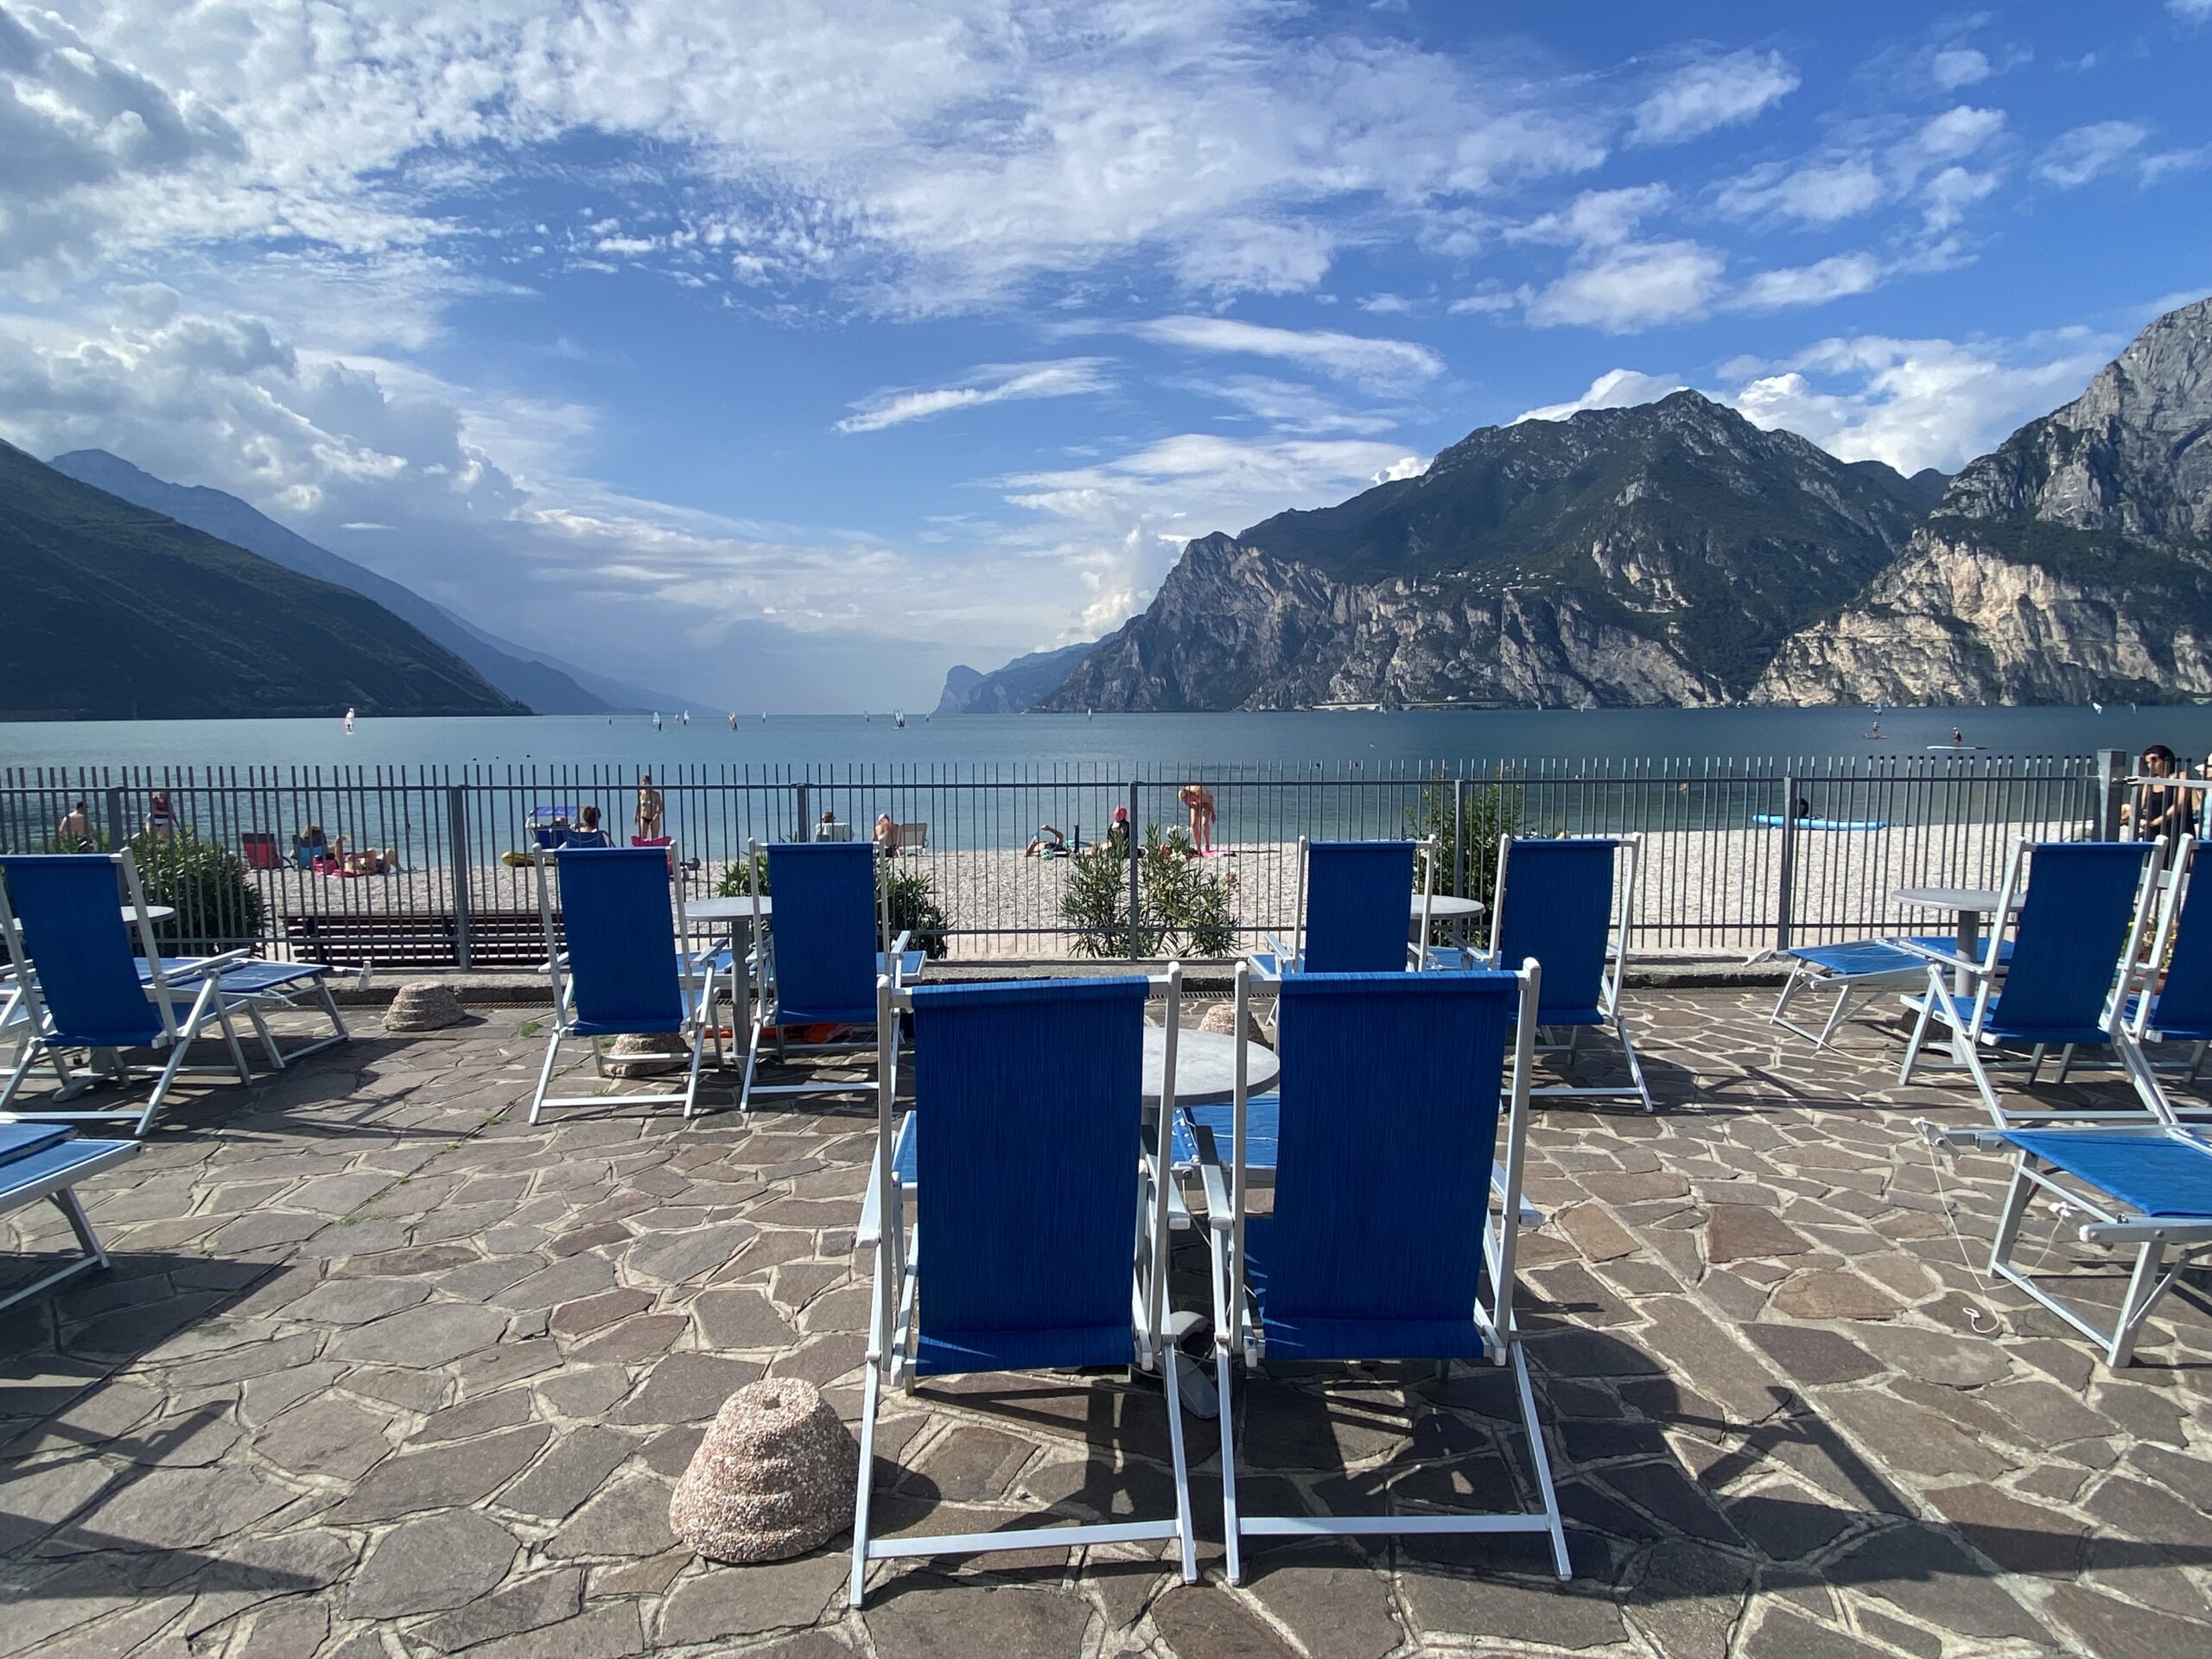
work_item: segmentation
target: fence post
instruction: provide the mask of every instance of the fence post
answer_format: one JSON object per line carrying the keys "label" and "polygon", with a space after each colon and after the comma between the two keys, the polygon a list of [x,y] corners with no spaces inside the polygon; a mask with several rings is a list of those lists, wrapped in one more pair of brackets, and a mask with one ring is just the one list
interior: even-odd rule
{"label": "fence post", "polygon": [[118,851],[124,848],[129,839],[124,814],[123,791],[120,786],[109,786],[105,791],[105,814],[107,821],[108,845],[109,851]]}
{"label": "fence post", "polygon": [[1783,820],[1777,903],[1776,951],[1785,951],[1790,947],[1794,913],[1794,868],[1796,858],[1797,826],[1796,811],[1796,779],[1793,773],[1783,776],[1781,810]]}
{"label": "fence post", "polygon": [[1128,788],[1128,833],[1129,910],[1129,959],[1133,962],[1140,959],[1139,944],[1141,865],[1139,817],[1139,785],[1133,780]]}
{"label": "fence post", "polygon": [[796,784],[797,827],[790,839],[808,840],[812,834],[810,786],[806,782]]}
{"label": "fence post", "polygon": [[1453,827],[1453,867],[1452,874],[1452,891],[1455,896],[1465,897],[1466,853],[1465,836],[1466,802],[1466,781],[1463,777],[1454,779]]}
{"label": "fence post", "polygon": [[2133,752],[2104,748],[2096,752],[2095,771],[2098,839],[2108,841],[2120,839],[2122,804],[2125,798],[2128,758]]}
{"label": "fence post", "polygon": [[448,798],[449,851],[457,968],[465,973],[471,969],[470,912],[471,899],[465,785],[448,785],[446,791]]}

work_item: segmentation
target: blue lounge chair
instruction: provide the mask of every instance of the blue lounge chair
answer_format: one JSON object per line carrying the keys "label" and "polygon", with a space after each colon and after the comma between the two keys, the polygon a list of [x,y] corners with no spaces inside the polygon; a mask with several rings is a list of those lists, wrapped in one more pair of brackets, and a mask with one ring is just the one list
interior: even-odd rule
{"label": "blue lounge chair", "polygon": [[[285,963],[250,959],[216,969],[219,995],[226,1012],[245,1014],[253,1026],[273,1070],[279,1071],[310,1054],[351,1039],[327,981],[335,969],[326,963]],[[282,1045],[267,1021],[269,1013],[298,1011],[302,999],[312,993],[332,1028],[327,1035],[304,1037],[287,1047]],[[138,969],[142,983],[150,980],[150,965],[141,957]]]}
{"label": "blue lounge chair", "polygon": [[[127,850],[113,854],[30,855],[0,856],[0,926],[19,971],[17,990],[29,1027],[22,1052],[0,1090],[0,1112],[54,1122],[136,1120],[135,1135],[147,1134],[179,1075],[232,1072],[245,1084],[251,1077],[219,988],[219,972],[246,960],[245,950],[188,959],[164,958],[158,949],[134,857]],[[155,1084],[144,1105],[73,1106],[92,1081],[149,1077]],[[232,1062],[229,1067],[188,1065],[190,1044],[213,1033],[227,1041]],[[26,1104],[17,1100],[23,1082],[41,1058],[52,1066],[60,1086],[54,1095]],[[126,1053],[149,1048],[162,1057],[160,1065],[132,1065]],[[70,1058],[78,1050],[89,1054],[82,1077]],[[135,954],[133,928],[145,956]]]}
{"label": "blue lounge chair", "polygon": [[[1297,927],[1287,944],[1274,935],[1262,936],[1266,948],[1251,958],[1255,971],[1269,982],[1294,972],[1369,972],[1399,971],[1427,966],[1426,950],[1409,944],[1409,926],[1417,919],[1421,942],[1428,938],[1438,857],[1436,841],[1309,841],[1301,836],[1298,843]],[[1414,918],[1408,908],[1416,872],[1415,857],[1427,847],[1421,910]]]}
{"label": "blue lounge chair", "polygon": [[2184,1080],[2194,1080],[2212,1041],[2212,873],[2200,882],[2195,863],[2205,843],[2185,836],[2177,847],[2153,945],[2145,957],[2146,963],[2164,966],[2131,1000],[2128,1011],[2129,1030],[2139,1046],[2183,1044],[2192,1050],[2183,1070]]}
{"label": "blue lounge chair", "polygon": [[[2153,1123],[2103,1124],[2064,1128],[1922,1128],[1940,1147],[2015,1154],[2013,1173],[1993,1243],[1990,1268],[2100,1345],[2109,1367],[2126,1367],[2147,1318],[2187,1270],[2212,1251],[2212,1139],[2183,1125],[2155,1096]],[[2133,1249],[2134,1262],[2119,1306],[2104,1309],[2102,1319],[2063,1297],[2014,1260],[2028,1206],[2038,1195],[2049,1198],[2078,1243],[2120,1252]],[[2100,1276],[2078,1274],[2045,1275],[2054,1281]]]}
{"label": "blue lounge chair", "polygon": [[[1930,959],[1955,959],[1955,941],[1946,937],[1929,935],[1793,947],[1753,958],[1755,962],[1776,954],[1790,963],[1790,970],[1769,1021],[1827,1048],[1858,996],[1866,993],[1916,988],[1924,980]],[[1827,1018],[1817,1033],[1786,1017],[1789,1003],[1800,995],[1821,995],[1831,992],[1836,996]],[[2005,943],[2000,965],[2010,961],[2010,943]]]}
{"label": "blue lounge chair", "polygon": [[[682,892],[669,880],[669,854],[658,848],[562,850],[539,855],[537,893],[548,947],[556,1013],[528,1121],[535,1123],[546,1106],[680,1103],[687,1120],[695,1110],[699,1071],[714,1017],[715,974],[711,962],[692,971],[677,949],[682,918]],[[552,1097],[548,1095],[561,1043],[568,1038],[589,1041],[595,1075],[606,1076],[598,1039],[611,1035],[671,1035],[688,1037],[691,1056],[681,1092]],[[565,950],[554,921],[547,871],[557,869]]]}
{"label": "blue lounge chair", "polygon": [[[1165,1099],[1142,1162],[1144,1016],[1150,983],[1141,977],[933,987],[895,991],[887,975],[878,981],[877,1183],[887,1198],[874,1273],[849,1596],[860,1606],[868,1562],[891,1558],[1175,1540],[1185,1582],[1197,1573],[1176,1366],[1166,1361],[1165,1274],[1150,1270],[1167,1236],[1167,1182],[1155,1179],[1174,1104]],[[869,1535],[874,1421],[881,1389],[928,1377],[1131,1364],[1163,1374],[1176,1497],[1173,1518],[880,1539]],[[916,1171],[911,1186],[894,1170],[897,1019],[912,1014],[914,1109],[906,1115]],[[1175,1032],[1177,976],[1170,974],[1168,1033]],[[912,1230],[903,1224],[909,1195],[915,1209]]]}
{"label": "blue lounge chair", "polygon": [[52,1202],[68,1223],[79,1246],[79,1255],[0,1296],[1,1310],[80,1272],[105,1268],[108,1260],[73,1189],[78,1182],[135,1156],[139,1147],[135,1141],[75,1139],[73,1131],[61,1125],[0,1122],[0,1215],[43,1198]]}
{"label": "blue lounge chair", "polygon": [[1567,1041],[1539,1048],[1573,1056],[1582,1028],[1609,1028],[1618,1041],[1630,1080],[1628,1087],[1548,1085],[1531,1090],[1535,1098],[1634,1098],[1649,1112],[1656,1107],[1620,1010],[1630,925],[1634,910],[1640,838],[1501,838],[1497,865],[1490,969],[1532,958],[1542,964],[1542,999],[1537,1016],[1540,1027],[1567,1030]]}
{"label": "blue lounge chair", "polygon": [[[2158,842],[2036,842],[2020,836],[2009,853],[1996,914],[2010,922],[2009,956],[2005,925],[1992,929],[1979,962],[1962,963],[1954,951],[1928,963],[1923,993],[1907,1001],[1918,1015],[1900,1068],[1900,1084],[1909,1083],[1932,1028],[1948,1033],[1993,1119],[2000,1127],[2050,1118],[2135,1118],[2157,1109],[2158,1084],[2124,1020],[2125,991],[2154,913],[2162,845]],[[2025,1050],[2031,1077],[2048,1049],[2109,1046],[2137,1090],[2142,1109],[2004,1105],[1991,1081],[1990,1066],[2005,1049]],[[1964,993],[1951,981],[1955,976],[1969,982]]]}
{"label": "blue lounge chair", "polygon": [[[765,932],[758,917],[753,927],[760,987],[756,996],[749,989],[752,976],[741,975],[750,1003],[749,1035],[740,1102],[748,1110],[754,1097],[859,1093],[875,1088],[871,1078],[767,1084],[754,1082],[762,1047],[772,1042],[777,1058],[861,1054],[875,1046],[874,1037],[800,1043],[788,1034],[793,1028],[823,1026],[871,1029],[877,1020],[875,981],[883,975],[900,985],[920,968],[921,953],[910,951],[908,936],[890,937],[887,888],[879,887],[872,844],[830,842],[775,843],[766,849],[767,880],[774,907]],[[749,849],[757,864],[762,850],[756,842]]]}
{"label": "blue lounge chair", "polygon": [[[1558,1575],[1571,1573],[1560,1512],[1523,1354],[1510,1322],[1518,1205],[1541,970],[1531,961],[1516,973],[1296,975],[1283,982],[1280,1014],[1279,1155],[1271,1214],[1248,1213],[1249,1125],[1241,1111],[1233,1121],[1226,1182],[1217,1164],[1205,1165],[1212,1255],[1228,1579],[1240,1583],[1246,1536],[1527,1532],[1548,1535]],[[1484,1361],[1512,1370],[1541,1508],[1524,1512],[1254,1516],[1242,1512],[1229,1364],[1240,1351],[1249,1368],[1272,1359],[1326,1363],[1375,1359]]]}

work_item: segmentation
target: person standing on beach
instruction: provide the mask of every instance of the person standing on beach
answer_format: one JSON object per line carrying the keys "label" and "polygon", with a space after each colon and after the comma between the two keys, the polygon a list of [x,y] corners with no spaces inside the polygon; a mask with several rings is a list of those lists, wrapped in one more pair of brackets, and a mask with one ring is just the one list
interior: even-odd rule
{"label": "person standing on beach", "polygon": [[94,834],[84,800],[76,800],[57,825],[56,836],[60,849],[65,853],[80,853],[96,850]]}
{"label": "person standing on beach", "polygon": [[1194,855],[1208,855],[1212,851],[1212,833],[1217,812],[1211,790],[1202,784],[1193,783],[1183,786],[1179,791],[1178,799],[1188,810],[1190,831]]}
{"label": "person standing on beach", "polygon": [[640,775],[636,807],[636,835],[643,841],[660,840],[664,836],[664,799],[662,792],[654,787],[651,773]]}
{"label": "person standing on beach", "polygon": [[144,833],[157,840],[168,840],[174,835],[175,822],[168,793],[158,791],[151,794],[148,815],[144,825]]}

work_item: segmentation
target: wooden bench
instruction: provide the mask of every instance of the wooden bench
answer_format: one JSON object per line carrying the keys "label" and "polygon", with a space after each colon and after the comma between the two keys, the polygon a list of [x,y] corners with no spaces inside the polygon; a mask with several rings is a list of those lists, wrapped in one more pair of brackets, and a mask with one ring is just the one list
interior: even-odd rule
{"label": "wooden bench", "polygon": [[[346,966],[365,965],[373,968],[454,967],[460,964],[458,918],[450,912],[392,912],[289,913],[283,918],[285,940],[296,958]],[[546,960],[543,926],[536,911],[472,912],[467,918],[470,968],[537,968]]]}

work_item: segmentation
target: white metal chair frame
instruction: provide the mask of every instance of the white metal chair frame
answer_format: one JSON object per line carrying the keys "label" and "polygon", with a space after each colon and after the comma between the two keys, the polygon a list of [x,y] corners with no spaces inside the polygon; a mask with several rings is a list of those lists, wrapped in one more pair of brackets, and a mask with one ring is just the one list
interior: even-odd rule
{"label": "white metal chair frame", "polygon": [[[0,881],[0,931],[18,968],[12,1001],[29,1024],[16,1065],[0,1090],[0,1109],[26,1119],[56,1122],[137,1120],[132,1133],[142,1138],[148,1133],[178,1076],[234,1075],[250,1087],[252,1077],[219,986],[220,969],[248,959],[251,952],[243,947],[168,967],[162,961],[134,855],[126,849],[104,855],[120,871],[134,927],[149,969],[143,987],[162,1022],[150,1046],[168,1057],[160,1065],[132,1065],[118,1051],[92,1050],[79,1076],[60,1047],[41,1039],[53,1031],[53,1020],[40,992],[37,973],[3,884]],[[99,1081],[123,1082],[153,1077],[155,1086],[143,1108],[120,1106],[72,1110],[55,1109]],[[17,1091],[42,1052],[55,1073],[58,1085],[53,1105],[14,1106]],[[188,1064],[190,1045],[205,1034],[211,1022],[219,1030],[232,1056],[229,1066]],[[189,1007],[181,1019],[176,1013],[176,1001],[188,990],[193,994]]]}
{"label": "white metal chair frame", "polygon": [[[560,1097],[549,1096],[561,1043],[572,1035],[576,1013],[568,954],[552,950],[555,935],[546,868],[557,865],[558,849],[539,853],[536,863],[536,896],[550,951],[545,967],[550,976],[555,1008],[543,1061],[527,1120],[535,1124],[545,1107],[680,1103],[686,1121],[694,1116],[702,1058],[710,1040],[720,1055],[720,1032],[715,1013],[715,976],[711,953],[696,961],[684,953],[688,936],[683,883],[671,882],[676,963],[690,1049],[683,1089],[678,1092],[613,1092]],[[610,1080],[598,1036],[588,1037],[594,1077]],[[676,843],[671,839],[666,849],[672,868],[676,858]]]}
{"label": "white metal chair frame", "polygon": [[1159,1372],[1163,1379],[1177,1497],[1174,1521],[1087,1523],[881,1539],[868,1536],[875,1420],[881,1390],[887,1383],[913,1393],[919,1226],[906,1224],[906,1196],[893,1164],[898,1134],[896,1105],[899,1017],[912,1011],[912,992],[880,975],[877,993],[877,1143],[869,1193],[883,1195],[856,1230],[855,1243],[876,1243],[849,1596],[851,1607],[861,1606],[868,1565],[883,1560],[1176,1540],[1184,1582],[1195,1582],[1197,1569],[1177,1367],[1170,1361],[1166,1267],[1169,1236],[1169,1181],[1160,1177],[1171,1160],[1181,973],[1179,963],[1149,982],[1166,990],[1165,1066],[1154,1143],[1144,1154],[1132,1283],[1133,1371]]}
{"label": "white metal chair frame", "polygon": [[[2026,1067],[2026,1083],[2033,1084],[2046,1057],[2045,1045],[2036,1045],[2024,1058],[2007,1062],[1997,1055],[2000,1039],[1984,1031],[1989,1007],[2005,970],[2001,954],[2006,931],[2017,919],[2018,902],[2025,890],[2033,839],[2016,836],[2007,855],[1993,925],[1983,941],[1979,962],[1910,947],[1928,957],[1926,989],[1900,1000],[1917,1014],[1899,1070],[1899,1086],[1910,1084],[1931,1027],[1937,1024],[1958,1036],[1957,1050],[1993,1122],[2001,1128],[2057,1120],[2140,1122],[2145,1110],[2169,1118],[2172,1115],[2147,1058],[2124,1021],[2126,1004],[2152,918],[2161,909],[2158,896],[2163,840],[2144,843],[2145,864],[2126,938],[2101,1019],[2119,1062],[2142,1103],[2142,1109],[2029,1106],[2006,1110],[1990,1078],[1992,1069],[2012,1064]],[[1956,993],[1946,976],[1961,973],[1974,982],[1972,1006],[1964,1027],[1956,1021]],[[2070,1045],[2064,1051],[2059,1077],[2063,1082],[2073,1052]]]}
{"label": "white metal chair frame", "polygon": [[1249,1370],[1264,1363],[1264,1326],[1253,1319],[1254,1302],[1245,1274],[1243,1232],[1249,1192],[1246,1168],[1247,1057],[1241,1043],[1236,1050],[1231,1158],[1225,1185],[1217,1160],[1203,1162],[1212,1255],[1216,1359],[1228,1582],[1242,1583],[1243,1536],[1358,1536],[1542,1532],[1550,1539],[1556,1575],[1564,1581],[1573,1576],[1561,1516],[1513,1306],[1516,1253],[1541,968],[1532,957],[1515,971],[1522,982],[1513,1040],[1511,1080],[1502,1091],[1503,1152],[1482,1196],[1483,1249],[1490,1295],[1471,1310],[1493,1367],[1511,1367],[1542,1509],[1534,1511],[1365,1516],[1244,1515],[1237,1506],[1236,1446],[1230,1367],[1240,1357]]}

